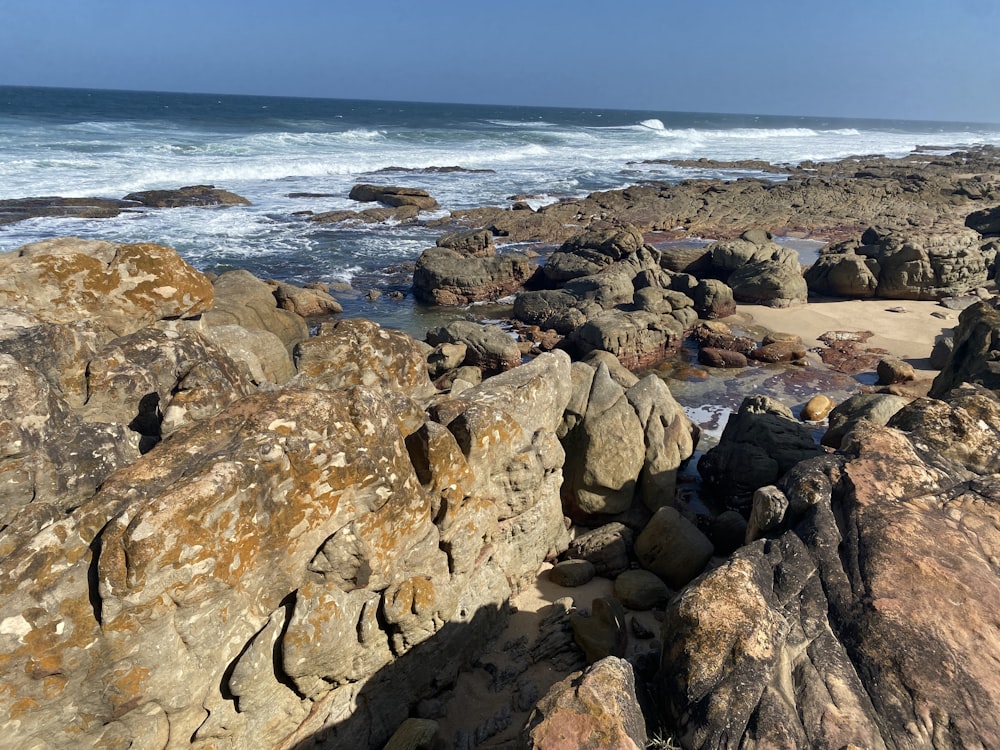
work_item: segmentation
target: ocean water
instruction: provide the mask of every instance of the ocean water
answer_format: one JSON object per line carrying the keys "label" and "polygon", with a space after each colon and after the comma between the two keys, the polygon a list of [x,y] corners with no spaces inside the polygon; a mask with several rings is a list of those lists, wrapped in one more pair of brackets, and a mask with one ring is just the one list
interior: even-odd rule
{"label": "ocean water", "polygon": [[[150,209],[101,220],[43,218],[0,226],[0,252],[48,237],[75,236],[123,242],[149,241],[171,246],[196,267],[211,272],[242,266],[261,276],[294,281],[350,282],[357,290],[408,291],[409,277],[405,266],[432,244],[440,231],[404,225],[343,226],[310,224],[302,213],[366,207],[346,198],[358,181],[426,188],[447,210],[489,205],[509,205],[511,195],[529,195],[533,206],[648,180],[673,181],[697,176],[734,177],[746,172],[723,173],[643,162],[660,159],[760,159],[780,163],[834,159],[857,154],[903,155],[919,145],[958,146],[1000,142],[1000,125],[610,110],[440,104],[12,87],[0,87],[0,198],[48,196],[120,198],[132,191],[212,184],[249,198],[251,207]],[[433,321],[433,314],[409,303],[364,301],[345,293],[347,310],[414,331]],[[420,171],[455,166],[459,171]]]}

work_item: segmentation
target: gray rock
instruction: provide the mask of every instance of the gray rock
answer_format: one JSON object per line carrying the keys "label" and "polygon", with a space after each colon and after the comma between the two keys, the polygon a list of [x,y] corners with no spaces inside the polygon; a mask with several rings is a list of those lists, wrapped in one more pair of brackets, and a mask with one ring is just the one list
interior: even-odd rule
{"label": "gray rock", "polygon": [[578,587],[590,582],[596,574],[595,566],[589,560],[581,559],[571,559],[558,562],[549,570],[549,580],[560,586],[567,587]]}
{"label": "gray rock", "polygon": [[308,325],[302,317],[290,311],[279,308],[271,287],[245,270],[236,270],[222,273],[214,282],[215,301],[211,309],[203,314],[202,318],[206,326],[229,325],[239,325],[245,328],[268,331],[278,337],[290,352],[309,335]]}
{"label": "gray rock", "polygon": [[976,383],[994,391],[1000,391],[1000,353],[1000,297],[979,302],[963,311],[959,317],[959,323],[954,333],[951,355],[934,381],[930,393],[932,397],[941,398],[954,388],[963,383]]}
{"label": "gray rock", "polygon": [[669,599],[670,591],[666,584],[655,574],[646,570],[628,570],[618,576],[614,582],[613,596],[629,609],[639,611],[644,611],[662,607]]}
{"label": "gray rock", "polygon": [[461,343],[467,346],[467,354],[465,364],[481,368],[486,376],[514,368],[521,364],[522,355],[513,338],[495,325],[483,325],[469,320],[456,320],[444,325],[427,331],[427,341],[432,346],[448,343]]}
{"label": "gray rock", "polygon": [[768,397],[755,396],[744,399],[738,411],[731,415],[718,444],[702,456],[698,464],[698,470],[704,481],[711,487],[724,494],[728,501],[739,505],[748,504],[753,492],[760,487],[774,483],[797,462],[822,454],[822,449],[816,445],[808,428],[798,422],[786,406]]}
{"label": "gray rock", "polygon": [[642,425],[621,386],[611,379],[607,367],[601,364],[595,372],[585,410],[580,421],[562,440],[567,455],[562,493],[569,512],[580,516],[617,514],[628,509],[635,497],[639,476],[644,464],[646,451]]}
{"label": "gray rock", "polygon": [[590,561],[594,566],[597,575],[607,578],[615,578],[629,568],[633,544],[633,531],[621,523],[612,522],[580,535],[570,542],[564,557],[572,559],[582,559]]}
{"label": "gray rock", "polygon": [[662,507],[653,516],[635,540],[635,554],[644,568],[654,573],[673,589],[680,589],[700,573],[711,558],[714,548],[712,542],[695,526],[672,507]]}
{"label": "gray rock", "polygon": [[624,609],[616,599],[609,597],[598,597],[592,601],[590,615],[585,615],[577,611],[570,613],[570,619],[575,641],[584,653],[588,662],[592,664],[609,656],[624,657],[628,641],[628,636]]}
{"label": "gray rock", "polygon": [[847,399],[832,410],[828,416],[828,428],[821,440],[822,444],[834,448],[839,448],[845,436],[862,420],[881,425],[886,424],[893,415],[908,403],[908,399],[899,396],[887,394],[858,394]]}
{"label": "gray rock", "polygon": [[784,493],[777,487],[772,485],[759,488],[754,492],[750,517],[746,527],[745,542],[749,543],[761,537],[767,532],[777,528],[783,520],[788,507],[788,500]]}

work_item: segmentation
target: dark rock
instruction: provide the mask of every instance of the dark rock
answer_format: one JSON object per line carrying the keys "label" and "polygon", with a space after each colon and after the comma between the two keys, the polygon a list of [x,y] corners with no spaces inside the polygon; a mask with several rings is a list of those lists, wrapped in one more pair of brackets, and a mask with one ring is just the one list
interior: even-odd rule
{"label": "dark rock", "polygon": [[95,198],[35,197],[31,198],[0,200],[0,225],[12,223],[32,218],[47,217],[69,217],[90,219],[115,217],[123,211],[136,206],[133,201]]}
{"label": "dark rock", "polygon": [[549,570],[549,581],[563,587],[578,587],[590,582],[596,574],[595,566],[589,560],[581,559],[571,559],[558,562]]}
{"label": "dark rock", "polygon": [[621,574],[615,579],[613,593],[614,597],[630,610],[645,611],[662,607],[670,597],[670,591],[666,584],[655,574],[646,570],[628,570]]}
{"label": "dark rock", "polygon": [[155,190],[135,192],[125,196],[123,200],[136,202],[144,206],[158,208],[173,208],[177,207],[251,205],[247,199],[225,190],[216,188],[211,185],[198,185],[169,190]]}
{"label": "dark rock", "polygon": [[994,391],[1000,391],[1000,297],[980,302],[961,312],[954,334],[951,354],[934,380],[929,396],[940,398],[962,383],[976,383]]}
{"label": "dark rock", "polygon": [[611,597],[598,597],[592,601],[589,616],[577,611],[570,613],[570,621],[574,635],[574,639],[586,656],[588,663],[592,664],[610,656],[621,657],[625,655],[628,638],[624,608],[617,600]]}
{"label": "dark rock", "polygon": [[888,394],[858,394],[847,399],[832,410],[828,417],[828,428],[821,440],[822,444],[834,448],[839,448],[845,436],[862,420],[879,425],[885,425],[893,415],[909,402],[904,397]]}
{"label": "dark rock", "polygon": [[748,366],[748,360],[746,356],[740,352],[710,347],[703,347],[699,349],[698,356],[699,363],[716,368],[744,368]]}
{"label": "dark rock", "polygon": [[595,566],[596,574],[606,578],[614,578],[628,569],[633,546],[633,532],[621,523],[613,522],[580,535],[571,541],[564,557],[570,559],[582,559],[590,561]]}
{"label": "dark rock", "polygon": [[635,554],[644,568],[654,573],[673,589],[680,589],[702,572],[713,553],[713,544],[701,531],[672,507],[662,507],[653,516],[635,540]]}
{"label": "dark rock", "polygon": [[738,411],[731,415],[718,444],[702,456],[698,463],[698,471],[708,486],[723,494],[731,501],[740,504],[748,504],[753,492],[760,487],[774,483],[796,463],[820,454],[823,450],[816,445],[808,428],[797,421],[786,406],[768,397],[753,396],[744,398]]}
{"label": "dark rock", "polygon": [[493,301],[509,295],[520,289],[531,276],[534,270],[531,260],[522,254],[512,253],[482,257],[466,255],[462,252],[446,247],[436,247],[425,250],[417,261],[413,276],[413,293],[417,299],[429,304],[446,305],[462,305],[474,302]]}

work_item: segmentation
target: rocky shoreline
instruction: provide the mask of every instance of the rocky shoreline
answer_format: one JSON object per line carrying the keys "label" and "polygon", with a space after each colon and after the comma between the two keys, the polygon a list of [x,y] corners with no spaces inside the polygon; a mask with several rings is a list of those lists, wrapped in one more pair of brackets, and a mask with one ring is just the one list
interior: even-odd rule
{"label": "rocky shoreline", "polygon": [[[684,747],[988,747],[1000,743],[1000,579],[995,551],[1000,547],[1000,299],[994,294],[1000,210],[1000,152],[987,148],[781,167],[787,181],[749,179],[638,186],[533,210],[524,203],[452,213],[414,270],[413,295],[439,307],[515,297],[506,329],[457,319],[430,330],[424,342],[362,319],[342,319],[329,289],[266,282],[237,270],[209,279],[166,248],[60,238],[0,255],[0,634],[6,688],[0,694],[0,726],[11,747],[641,747],[670,740]],[[821,445],[789,404],[748,392],[715,445],[696,454],[701,435],[656,367],[688,350],[706,371],[809,367],[810,346],[791,334],[748,335],[738,324],[737,305],[752,304],[796,314],[818,298],[941,301],[962,311],[952,336],[942,340],[935,379],[920,381],[894,353],[866,350],[860,331],[830,332],[841,370],[872,371],[880,384],[810,414],[827,428]],[[126,197],[127,206],[60,198],[2,202],[4,222],[42,211],[233,203],[240,197],[201,186]],[[349,216],[316,215],[318,221],[356,221],[399,210],[396,220],[417,221],[434,199],[419,190],[363,185],[356,199],[386,205]],[[792,233],[832,240],[807,270],[774,236]],[[695,508],[679,487],[694,460],[714,509]],[[468,715],[475,680],[497,703],[482,716]],[[496,245],[529,240],[554,247],[541,259]],[[542,580],[548,593],[527,619],[516,607]],[[698,247],[651,243],[652,236],[712,238]]]}

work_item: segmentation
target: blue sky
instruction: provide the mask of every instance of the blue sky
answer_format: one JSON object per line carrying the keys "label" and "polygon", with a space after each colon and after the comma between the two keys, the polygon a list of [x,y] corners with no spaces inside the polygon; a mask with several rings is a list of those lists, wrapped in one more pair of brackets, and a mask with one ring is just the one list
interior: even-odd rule
{"label": "blue sky", "polygon": [[333,0],[172,0],[169,4],[104,0],[0,0],[0,84],[455,102],[1000,122],[1000,56],[995,52],[1000,13],[998,0],[685,0],[547,1],[359,0],[350,3]]}

